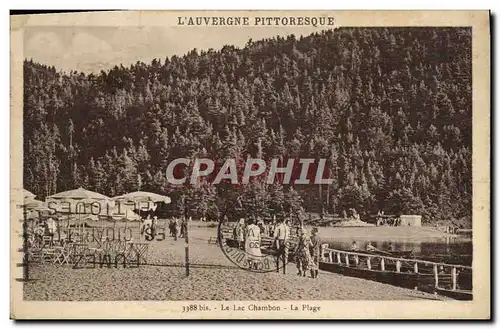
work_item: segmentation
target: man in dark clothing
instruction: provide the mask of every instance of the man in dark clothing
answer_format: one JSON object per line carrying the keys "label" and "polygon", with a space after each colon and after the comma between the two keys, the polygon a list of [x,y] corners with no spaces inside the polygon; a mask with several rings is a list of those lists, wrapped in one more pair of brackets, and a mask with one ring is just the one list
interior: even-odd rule
{"label": "man in dark clothing", "polygon": [[187,233],[187,230],[188,220],[185,218],[184,217],[181,223],[181,237],[185,237]]}
{"label": "man in dark clothing", "polygon": [[285,221],[285,219],[282,219],[280,224],[277,228],[274,234],[275,241],[277,249],[277,266],[276,271],[279,272],[280,260],[282,261],[283,270],[283,274],[286,274],[286,265],[288,262],[288,254],[290,234],[290,229],[288,225],[288,221]]}

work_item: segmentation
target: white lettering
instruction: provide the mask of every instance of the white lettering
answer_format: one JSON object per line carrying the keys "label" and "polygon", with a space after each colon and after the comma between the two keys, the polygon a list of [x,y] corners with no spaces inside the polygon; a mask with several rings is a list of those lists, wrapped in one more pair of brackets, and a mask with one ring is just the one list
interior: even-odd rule
{"label": "white lettering", "polygon": [[273,159],[271,162],[271,166],[268,177],[267,182],[269,184],[273,184],[274,182],[275,177],[277,173],[284,173],[285,175],[283,180],[283,184],[289,184],[290,181],[293,168],[294,159],[290,159],[287,161],[287,165],[288,166],[279,168],[278,163],[279,159]]}
{"label": "white lettering", "polygon": [[314,163],[314,159],[310,158],[306,158],[304,159],[300,159],[299,161],[302,165],[301,169],[301,173],[299,179],[295,180],[295,184],[307,184],[311,181],[307,178],[308,171],[311,163]]}
{"label": "white lettering", "polygon": [[333,179],[324,179],[322,178],[325,166],[326,159],[320,159],[316,173],[315,184],[331,184],[333,183]]}
{"label": "white lettering", "polygon": [[[203,159],[195,159],[195,161],[193,167],[193,171],[191,177],[191,184],[193,185],[197,184],[198,178],[201,177],[206,176],[213,172],[214,168],[214,161],[213,161],[209,159],[205,159],[201,158]],[[207,168],[203,170],[201,170],[201,165],[206,163],[207,167]]]}
{"label": "white lettering", "polygon": [[[251,176],[257,176],[261,174],[265,171],[266,165],[265,161],[261,159],[248,159],[246,164],[242,181],[243,184],[248,184]],[[257,169],[253,170],[252,168],[254,164],[258,165]]]}
{"label": "white lettering", "polygon": [[[227,159],[224,164],[219,171],[213,183],[214,184],[218,184],[220,183],[222,179],[230,179],[232,184],[238,184],[236,164],[234,159]],[[229,170],[229,173],[226,173],[227,170]]]}
{"label": "white lettering", "polygon": [[181,179],[176,179],[173,174],[174,169],[176,165],[181,164],[189,165],[190,161],[189,159],[185,158],[180,158],[173,160],[168,166],[166,172],[167,181],[172,184],[177,185],[183,184],[186,180],[186,178],[185,177]]}

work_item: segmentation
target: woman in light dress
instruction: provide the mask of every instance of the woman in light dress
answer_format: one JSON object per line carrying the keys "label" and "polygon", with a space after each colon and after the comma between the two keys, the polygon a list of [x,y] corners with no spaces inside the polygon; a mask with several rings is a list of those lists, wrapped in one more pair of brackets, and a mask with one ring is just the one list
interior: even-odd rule
{"label": "woman in light dress", "polygon": [[235,225],[233,233],[233,237],[238,243],[238,247],[243,250],[245,238],[245,219],[243,218],[241,218],[239,222]]}
{"label": "woman in light dress", "polygon": [[260,257],[262,256],[260,247],[261,243],[261,229],[257,224],[257,220],[253,219],[246,229],[245,232],[246,239],[245,240],[245,252],[251,256]]}

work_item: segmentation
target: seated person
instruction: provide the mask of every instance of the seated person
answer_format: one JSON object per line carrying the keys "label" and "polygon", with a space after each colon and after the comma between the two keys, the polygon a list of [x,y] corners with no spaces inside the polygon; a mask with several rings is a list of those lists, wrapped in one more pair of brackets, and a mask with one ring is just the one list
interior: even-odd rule
{"label": "seated person", "polygon": [[377,249],[372,245],[370,241],[369,241],[367,245],[366,246],[366,250],[369,251],[376,251]]}
{"label": "seated person", "polygon": [[351,245],[349,250],[354,251],[358,251],[359,249],[357,244],[356,241],[353,241]]}

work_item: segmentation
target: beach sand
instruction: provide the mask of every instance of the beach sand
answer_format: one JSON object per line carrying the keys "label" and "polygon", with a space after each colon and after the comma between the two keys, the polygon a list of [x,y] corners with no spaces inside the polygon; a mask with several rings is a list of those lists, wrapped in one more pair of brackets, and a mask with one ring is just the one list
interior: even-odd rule
{"label": "beach sand", "polygon": [[185,244],[183,238],[176,241],[167,235],[166,240],[149,242],[148,264],[137,268],[114,267],[74,269],[69,265],[36,264],[30,265],[30,276],[36,280],[25,284],[23,297],[27,300],[78,301],[161,300],[376,300],[445,299],[435,295],[380,283],[321,271],[318,279],[299,277],[294,264],[288,264],[286,275],[279,273],[254,273],[239,268],[226,258],[217,245],[207,243],[209,237],[216,235],[217,228],[199,227],[193,223],[190,228],[190,276],[186,277],[184,262]]}

